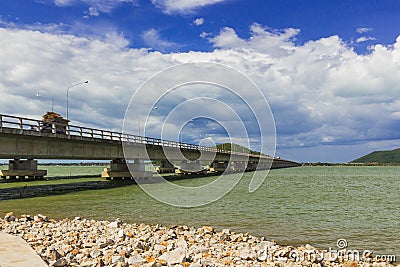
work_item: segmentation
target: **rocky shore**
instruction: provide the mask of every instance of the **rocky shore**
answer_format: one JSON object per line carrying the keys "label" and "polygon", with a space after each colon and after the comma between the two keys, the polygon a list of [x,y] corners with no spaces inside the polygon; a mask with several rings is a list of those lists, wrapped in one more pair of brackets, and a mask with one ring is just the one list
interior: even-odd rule
{"label": "rocky shore", "polygon": [[314,267],[323,266],[343,266],[347,267],[366,266],[395,266],[387,262],[379,261],[371,255],[359,255],[358,258],[344,249],[336,253],[321,251],[309,245],[299,247],[281,246],[274,242],[252,236],[246,233],[235,233],[227,229],[219,231],[207,226],[196,228],[185,226],[171,226],[136,224],[126,224],[118,219],[114,221],[98,221],[79,218],[59,220],[54,220],[40,214],[35,216],[23,215],[18,219],[13,213],[8,213],[4,219],[0,219],[0,230],[11,234],[20,236],[51,266],[115,266],[119,267],[144,266],[150,267],[167,266],[197,267],[204,266],[214,267],[221,266],[310,266]]}

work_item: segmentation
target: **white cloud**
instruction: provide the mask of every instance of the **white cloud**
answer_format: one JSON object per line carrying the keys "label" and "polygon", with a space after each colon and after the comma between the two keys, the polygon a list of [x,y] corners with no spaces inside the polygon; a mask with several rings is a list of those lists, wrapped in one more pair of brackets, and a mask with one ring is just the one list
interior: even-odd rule
{"label": "white cloud", "polygon": [[26,24],[16,23],[4,20],[3,21],[0,16],[0,27],[12,29],[24,29],[34,31],[46,32],[56,34],[66,34],[71,28],[71,26],[63,23],[57,23],[59,24],[54,23],[44,24],[38,22],[33,24]]}
{"label": "white cloud", "polygon": [[105,23],[100,24],[95,27],[92,25],[83,24],[78,22],[72,25],[62,23],[56,24],[52,23],[48,24],[37,23],[31,24],[18,24],[11,22],[5,21],[0,18],[0,27],[11,29],[22,29],[57,35],[67,35],[84,36],[87,38],[95,40],[99,40],[107,42],[111,42],[115,45],[121,47],[125,47],[129,45],[129,41],[125,38],[123,33],[118,33],[113,25]]}
{"label": "white cloud", "polygon": [[162,9],[165,13],[169,14],[174,13],[178,13],[182,14],[191,13],[195,10],[202,7],[219,3],[226,1],[230,1],[228,0],[151,0],[154,5]]}
{"label": "white cloud", "polygon": [[245,47],[246,42],[239,37],[236,33],[234,29],[228,27],[224,27],[221,31],[218,36],[208,39],[213,43],[214,47],[227,48],[236,48]]}
{"label": "white cloud", "polygon": [[94,7],[90,6],[92,7],[89,7],[89,15],[92,16],[99,16],[100,14],[98,10]]}
{"label": "white cloud", "polygon": [[376,40],[376,38],[369,36],[364,36],[357,38],[356,42],[359,43],[363,42]]}
{"label": "white cloud", "polygon": [[76,0],[54,0],[54,4],[61,7],[68,6],[72,5],[78,1]]}
{"label": "white cloud", "polygon": [[54,0],[54,2],[53,2],[56,6],[63,7],[72,6],[80,4],[84,4],[88,6],[89,6],[88,13],[91,16],[97,16],[101,13],[109,13],[119,6],[124,3],[128,3],[134,5],[138,5],[138,0]]}
{"label": "white cloud", "polygon": [[239,37],[234,29],[227,27],[223,28],[218,35],[208,40],[216,47],[224,49],[238,48],[249,49],[254,49],[260,52],[262,52],[274,57],[290,54],[295,48],[293,41],[299,32],[298,29],[289,28],[281,31],[273,30],[266,28],[259,24],[255,23],[250,26],[250,38],[246,40]]}
{"label": "white cloud", "polygon": [[[300,160],[314,159],[311,154],[320,148],[336,146],[344,149],[345,155],[325,155],[328,160],[351,160],[364,153],[368,145],[386,144],[399,145],[392,140],[400,139],[398,128],[400,121],[400,87],[400,36],[393,45],[374,45],[369,54],[359,55],[337,36],[323,38],[300,45],[295,44],[294,39],[298,31],[294,29],[272,30],[255,23],[250,30],[251,37],[246,39],[239,37],[232,28],[225,28],[211,40],[218,49],[211,52],[168,53],[150,52],[145,49],[129,49],[124,36],[110,29],[107,35],[100,38],[76,36],[64,33],[52,34],[29,29],[0,29],[0,45],[2,49],[0,56],[0,103],[3,113],[39,118],[51,105],[50,101],[36,98],[36,92],[55,99],[55,111],[65,114],[65,87],[83,80],[89,80],[89,84],[71,89],[70,94],[70,117],[75,123],[102,128],[120,130],[125,109],[134,91],[150,76],[167,67],[180,63],[197,61],[216,62],[227,64],[242,71],[256,82],[266,95],[275,117],[278,133],[278,148]],[[147,40],[168,50],[175,44],[161,39],[157,31],[153,29],[145,33]],[[162,88],[154,88],[148,95],[160,95]],[[318,151],[321,161],[325,160],[322,153]],[[156,118],[153,124],[157,125],[161,122]],[[180,100],[178,95],[170,101]],[[160,105],[157,112],[164,110]],[[228,81],[232,77],[222,77]],[[171,124],[172,129],[177,125]]]}
{"label": "white cloud", "polygon": [[211,36],[212,34],[211,33],[203,32],[199,35],[201,38],[207,38]]}
{"label": "white cloud", "polygon": [[373,29],[372,28],[360,27],[361,28],[357,28],[356,31],[361,34],[364,33],[371,31],[373,31]]}
{"label": "white cloud", "polygon": [[152,29],[145,31],[142,35],[143,39],[147,45],[156,50],[162,51],[164,52],[178,47],[178,44],[175,43],[167,40],[162,39],[158,31],[154,29]]}
{"label": "white cloud", "polygon": [[204,18],[197,18],[193,20],[194,25],[199,26],[204,24],[205,20]]}

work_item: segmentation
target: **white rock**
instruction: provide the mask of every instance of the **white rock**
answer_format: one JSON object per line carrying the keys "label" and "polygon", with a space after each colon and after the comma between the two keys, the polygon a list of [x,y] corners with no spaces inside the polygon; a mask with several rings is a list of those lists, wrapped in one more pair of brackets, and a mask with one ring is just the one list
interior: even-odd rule
{"label": "white rock", "polygon": [[176,247],[178,248],[187,249],[188,246],[186,242],[183,238],[179,238],[176,242]]}
{"label": "white rock", "polygon": [[246,260],[248,259],[253,260],[256,258],[256,253],[250,247],[246,246],[242,246],[238,248],[238,251],[241,259]]}
{"label": "white rock", "polygon": [[154,248],[153,250],[157,252],[159,252],[163,250],[166,250],[166,246],[160,244],[156,244],[155,243]]}
{"label": "white rock", "polygon": [[119,223],[116,221],[109,223],[108,226],[110,228],[118,228],[119,227]]}
{"label": "white rock", "polygon": [[114,264],[120,262],[125,262],[124,258],[121,256],[112,256],[112,263]]}
{"label": "white rock", "polygon": [[96,260],[88,260],[81,262],[79,266],[83,267],[87,267],[96,266],[97,262]]}
{"label": "white rock", "polygon": [[127,263],[130,265],[138,265],[140,266],[146,262],[147,261],[138,254],[136,253],[132,255],[130,256],[132,257],[128,258]]}
{"label": "white rock", "polygon": [[180,263],[185,259],[186,255],[186,250],[181,248],[178,248],[172,251],[169,251],[160,256],[159,259],[162,260],[166,261],[168,264],[169,265],[179,264]]}
{"label": "white rock", "polygon": [[124,237],[124,232],[121,228],[118,232],[118,237],[120,238]]}
{"label": "white rock", "polygon": [[91,251],[90,254],[91,257],[94,258],[100,257],[102,255],[102,251],[97,249],[95,249]]}
{"label": "white rock", "polygon": [[44,215],[40,214],[38,214],[37,217],[41,219],[41,220],[46,222],[49,221],[48,217]]}

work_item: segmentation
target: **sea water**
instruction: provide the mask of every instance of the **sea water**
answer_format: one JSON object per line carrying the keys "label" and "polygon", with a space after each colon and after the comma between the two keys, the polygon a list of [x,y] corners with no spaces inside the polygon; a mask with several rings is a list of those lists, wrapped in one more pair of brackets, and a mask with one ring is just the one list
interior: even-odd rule
{"label": "sea water", "polygon": [[[124,222],[172,225],[181,224],[195,226],[209,225],[219,229],[228,228],[237,232],[244,232],[274,240],[280,244],[299,245],[310,244],[320,249],[337,249],[336,244],[338,239],[345,239],[349,249],[362,251],[369,250],[377,254],[389,254],[400,255],[400,197],[400,167],[373,167],[305,167],[271,170],[261,187],[254,193],[248,193],[248,186],[252,173],[246,173],[236,187],[228,194],[216,202],[201,207],[191,208],[181,208],[169,206],[155,200],[144,192],[136,185],[103,190],[83,191],[61,195],[24,199],[0,201],[0,213],[4,214],[10,210],[18,214],[24,213],[31,214],[41,213],[54,218],[77,217],[113,220],[120,217]],[[175,181],[176,184],[193,187],[203,185],[218,177],[206,177]],[[69,175],[68,167],[64,167],[64,174]]]}

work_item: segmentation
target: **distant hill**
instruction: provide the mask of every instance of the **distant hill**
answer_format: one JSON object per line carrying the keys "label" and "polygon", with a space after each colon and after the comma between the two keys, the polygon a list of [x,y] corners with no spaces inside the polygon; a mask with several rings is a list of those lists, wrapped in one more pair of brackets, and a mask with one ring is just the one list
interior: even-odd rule
{"label": "distant hill", "polygon": [[[257,151],[250,150],[250,149],[245,147],[238,144],[225,143],[223,144],[216,145],[216,148],[227,150],[227,151],[240,152],[256,155],[258,155],[263,154]],[[263,155],[265,155],[264,153]]]}
{"label": "distant hill", "polygon": [[352,163],[369,163],[376,162],[380,164],[388,164],[386,163],[395,164],[400,164],[400,148],[398,148],[393,150],[387,151],[375,151],[371,153],[359,158],[352,161]]}

